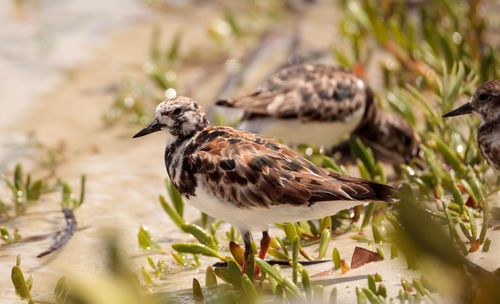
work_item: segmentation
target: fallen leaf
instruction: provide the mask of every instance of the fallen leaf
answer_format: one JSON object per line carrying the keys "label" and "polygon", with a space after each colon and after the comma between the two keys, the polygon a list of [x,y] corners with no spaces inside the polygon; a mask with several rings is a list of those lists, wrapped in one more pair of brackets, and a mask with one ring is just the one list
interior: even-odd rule
{"label": "fallen leaf", "polygon": [[470,250],[469,248],[469,253],[470,253],[474,252],[478,250],[480,246],[480,241],[478,238],[471,246]]}
{"label": "fallen leaf", "polygon": [[344,274],[350,270],[349,266],[347,264],[344,259],[341,259],[341,273]]}
{"label": "fallen leaf", "polygon": [[356,247],[352,257],[351,264],[351,268],[354,269],[364,265],[365,264],[382,260],[382,258],[377,252],[373,252],[366,249],[360,247]]}
{"label": "fallen leaf", "polygon": [[331,268],[331,269],[320,272],[315,274],[309,277],[312,278],[313,278],[325,276],[332,274],[334,272],[334,268]]}

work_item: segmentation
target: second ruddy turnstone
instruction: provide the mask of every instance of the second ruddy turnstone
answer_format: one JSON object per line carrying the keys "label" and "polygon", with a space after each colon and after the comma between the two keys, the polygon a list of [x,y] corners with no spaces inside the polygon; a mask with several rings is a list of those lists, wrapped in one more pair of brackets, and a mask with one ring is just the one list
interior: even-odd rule
{"label": "second ruddy turnstone", "polygon": [[477,135],[478,146],[482,155],[491,167],[500,173],[500,80],[493,80],[483,83],[475,92],[469,102],[454,110],[448,113],[443,115],[443,117],[450,117],[473,113],[478,115],[481,119],[481,123]]}
{"label": "second ruddy turnstone", "polygon": [[259,230],[264,232],[259,257],[264,259],[270,240],[267,228],[275,223],[302,221],[321,218],[364,202],[393,200],[396,191],[393,187],[337,173],[318,167],[279,142],[254,134],[222,126],[210,126],[204,112],[190,97],[174,97],[164,101],[157,107],[155,121],[137,133],[134,138],[165,129],[171,135],[168,139],[164,157],[168,175],[177,189],[192,205],[209,215],[232,224],[240,230],[245,244],[245,258],[252,253],[251,242],[252,238],[251,231]]}
{"label": "second ruddy turnstone", "polygon": [[368,85],[355,73],[341,68],[320,64],[296,64],[281,69],[267,79],[251,94],[232,99],[218,101],[216,105],[244,110],[244,114],[238,128],[247,131],[282,140],[289,144],[312,144],[329,148],[347,135],[355,134],[368,144],[381,159],[390,163],[402,163],[407,162],[417,155],[419,142],[415,133],[409,124],[398,116],[384,112],[377,106],[372,92]]}

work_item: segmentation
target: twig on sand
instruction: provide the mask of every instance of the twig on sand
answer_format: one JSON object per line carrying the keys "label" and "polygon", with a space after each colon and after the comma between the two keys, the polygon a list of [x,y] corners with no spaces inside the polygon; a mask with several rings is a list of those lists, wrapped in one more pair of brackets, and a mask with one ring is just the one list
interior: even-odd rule
{"label": "twig on sand", "polygon": [[63,208],[62,211],[65,217],[66,223],[66,227],[56,239],[56,240],[48,249],[37,255],[37,259],[43,257],[57,250],[67,243],[74,234],[77,228],[77,222],[72,209],[67,208]]}

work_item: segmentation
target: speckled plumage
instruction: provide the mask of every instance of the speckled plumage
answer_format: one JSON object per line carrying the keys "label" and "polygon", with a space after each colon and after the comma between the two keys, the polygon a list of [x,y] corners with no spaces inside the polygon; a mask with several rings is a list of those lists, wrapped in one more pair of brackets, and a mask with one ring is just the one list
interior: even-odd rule
{"label": "speckled plumage", "polygon": [[256,116],[260,115],[278,118],[299,118],[303,121],[332,121],[337,120],[344,121],[354,112],[364,106],[368,93],[365,84],[360,78],[351,72],[335,67],[324,65],[299,64],[284,68],[272,75],[258,87],[256,91],[248,95],[226,101],[219,101],[217,105],[229,106],[243,110],[247,113],[245,119],[251,119]]}
{"label": "speckled plumage", "polygon": [[[341,138],[353,133],[360,137],[373,147],[379,152],[386,155],[385,159],[390,162],[399,163],[407,161],[418,154],[418,138],[408,123],[397,116],[386,114],[379,109],[374,101],[372,91],[364,81],[353,72],[333,66],[318,64],[297,64],[282,69],[272,75],[258,87],[256,91],[250,94],[233,99],[219,101],[216,105],[240,109],[245,112],[239,128],[284,140],[291,144],[310,143],[324,146],[328,148]],[[289,132],[275,130],[281,126],[286,126]],[[301,132],[307,133],[302,138],[297,134]]]}
{"label": "speckled plumage", "polygon": [[227,221],[242,230],[247,246],[249,231],[257,229],[264,230],[275,222],[291,222],[322,217],[356,205],[364,201],[391,201],[395,194],[395,189],[389,186],[332,172],[316,166],[284,145],[274,140],[228,127],[216,127],[209,126],[204,114],[196,103],[187,97],[177,97],[166,100],[157,107],[156,120],[133,137],[138,137],[163,129],[167,130],[174,137],[167,142],[165,153],[165,162],[168,174],[178,191],[197,208],[214,217]]}
{"label": "speckled plumage", "polygon": [[458,108],[442,116],[449,117],[472,113],[477,114],[481,119],[481,123],[477,135],[478,145],[482,155],[489,165],[498,172],[500,172],[500,80],[493,80],[483,83],[475,92],[469,102]]}

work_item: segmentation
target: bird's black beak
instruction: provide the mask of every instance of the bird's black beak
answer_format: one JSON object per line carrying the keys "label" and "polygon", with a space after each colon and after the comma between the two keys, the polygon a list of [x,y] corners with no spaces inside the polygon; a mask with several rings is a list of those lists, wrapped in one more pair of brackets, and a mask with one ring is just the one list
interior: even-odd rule
{"label": "bird's black beak", "polygon": [[152,122],[146,127],[141,130],[136,134],[132,137],[135,138],[147,135],[151,133],[159,131],[162,129],[162,125],[159,123],[157,119],[156,119]]}
{"label": "bird's black beak", "polygon": [[457,116],[461,115],[473,113],[472,112],[473,109],[470,103],[467,103],[462,106],[443,115],[442,117],[448,117]]}

